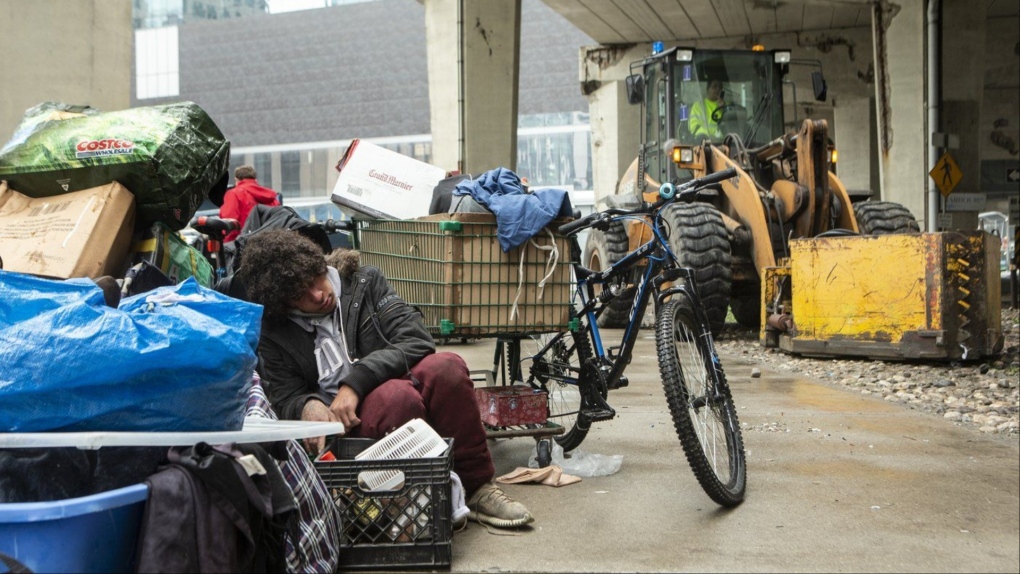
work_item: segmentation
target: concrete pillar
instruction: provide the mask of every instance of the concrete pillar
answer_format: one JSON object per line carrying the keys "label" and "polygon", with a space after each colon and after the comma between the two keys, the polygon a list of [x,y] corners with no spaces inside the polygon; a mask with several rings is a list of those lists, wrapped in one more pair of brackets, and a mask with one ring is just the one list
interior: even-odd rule
{"label": "concrete pillar", "polygon": [[[941,69],[942,97],[940,113],[943,132],[957,135],[959,139],[959,148],[948,150],[960,169],[962,176],[953,193],[981,193],[981,160],[980,125],[987,63],[985,59],[985,31],[987,16],[987,5],[981,2],[971,3],[942,1]],[[976,229],[978,211],[953,213],[953,227],[957,229]]]}
{"label": "concrete pillar", "polygon": [[133,51],[132,6],[130,0],[0,0],[0,34],[5,48],[0,60],[0,73],[5,89],[0,101],[0,145],[7,141],[27,109],[45,101],[57,101],[73,104],[86,104],[103,111],[123,110],[131,106],[131,75]]}
{"label": "concrete pillar", "polygon": [[650,45],[644,44],[631,48],[604,46],[581,48],[581,89],[588,96],[592,149],[593,190],[597,207],[605,207],[600,202],[606,197],[614,194],[620,178],[637,155],[639,144],[640,104],[630,105],[627,100],[625,82],[631,61],[650,53]]}
{"label": "concrete pillar", "polygon": [[482,2],[467,0],[425,0],[426,36],[428,62],[431,130],[433,141],[433,164],[448,169],[455,169],[475,175],[497,167],[516,168],[518,74],[521,0],[489,0]]}
{"label": "concrete pillar", "polygon": [[877,199],[899,203],[908,208],[924,228],[928,164],[925,157],[929,131],[926,127],[925,98],[926,93],[925,54],[924,48],[926,4],[924,0],[900,0],[896,3],[881,0],[874,5],[872,14],[879,163],[880,188]]}

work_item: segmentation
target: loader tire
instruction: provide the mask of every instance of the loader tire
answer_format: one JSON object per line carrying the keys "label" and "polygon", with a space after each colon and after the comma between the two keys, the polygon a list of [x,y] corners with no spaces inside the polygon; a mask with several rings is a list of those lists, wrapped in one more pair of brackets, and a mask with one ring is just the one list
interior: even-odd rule
{"label": "loader tire", "polygon": [[[607,231],[590,229],[586,243],[583,258],[583,265],[589,269],[601,271],[606,269],[627,255],[629,251],[629,241],[622,222],[613,222]],[[598,319],[598,326],[605,328],[621,328],[626,326],[630,308],[633,302],[633,294],[624,294],[613,299],[607,308]]]}
{"label": "loader tire", "polygon": [[897,203],[880,201],[866,201],[852,205],[861,235],[878,235],[912,233],[920,232],[919,224],[909,210]]}
{"label": "loader tire", "polygon": [[667,208],[664,217],[670,229],[669,242],[681,265],[693,269],[698,293],[705,308],[713,336],[718,336],[724,326],[730,301],[732,277],[730,245],[727,232],[720,214],[713,206],[706,203],[674,203]]}

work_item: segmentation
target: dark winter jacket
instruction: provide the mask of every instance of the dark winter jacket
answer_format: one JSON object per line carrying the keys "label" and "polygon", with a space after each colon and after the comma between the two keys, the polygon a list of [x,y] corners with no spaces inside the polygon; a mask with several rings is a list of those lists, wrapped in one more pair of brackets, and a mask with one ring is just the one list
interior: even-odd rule
{"label": "dark winter jacket", "polygon": [[[344,250],[331,255],[329,261],[337,270],[343,283],[339,299],[348,353],[354,362],[353,368],[341,383],[351,387],[361,399],[383,382],[403,376],[424,357],[435,352],[435,345],[418,312],[399,297],[379,270],[370,266],[361,267],[357,251]],[[320,389],[314,351],[314,335],[288,319],[272,321],[268,319],[264,321],[258,350],[259,360],[258,371],[266,387],[273,408],[282,419],[299,420],[306,400],[316,398],[329,405],[333,400]]]}

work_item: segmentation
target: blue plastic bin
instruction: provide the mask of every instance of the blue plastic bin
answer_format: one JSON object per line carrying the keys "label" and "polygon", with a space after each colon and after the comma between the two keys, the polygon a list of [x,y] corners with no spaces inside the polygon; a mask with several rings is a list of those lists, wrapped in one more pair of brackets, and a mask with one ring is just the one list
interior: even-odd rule
{"label": "blue plastic bin", "polygon": [[[136,545],[148,491],[147,485],[140,484],[84,497],[49,502],[0,504],[0,551],[15,558],[34,572],[131,572],[134,568]],[[7,571],[0,563],[0,571]]]}

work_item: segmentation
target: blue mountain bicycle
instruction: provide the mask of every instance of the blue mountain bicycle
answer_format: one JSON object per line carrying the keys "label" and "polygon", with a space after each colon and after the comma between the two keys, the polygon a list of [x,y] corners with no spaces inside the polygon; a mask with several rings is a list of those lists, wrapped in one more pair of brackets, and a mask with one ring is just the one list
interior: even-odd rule
{"label": "blue mountain bicycle", "polygon": [[[587,435],[593,422],[612,419],[616,412],[607,402],[608,391],[628,385],[623,373],[631,358],[648,301],[654,301],[656,346],[661,378],[674,425],[692,470],[708,495],[721,506],[732,507],[741,503],[745,494],[746,472],[744,448],[731,393],[713,343],[709,323],[696,287],[693,269],[681,267],[667,240],[672,230],[664,214],[678,201],[692,202],[700,192],[736,174],[732,169],[681,184],[667,183],[660,187],[658,200],[632,209],[609,208],[558,227],[560,233],[572,236],[576,251],[576,233],[588,227],[606,230],[615,220],[638,219],[651,227],[653,238],[602,272],[574,264],[576,326],[571,330],[518,341],[510,349],[506,365],[515,371],[511,376],[548,393],[549,420],[564,429],[554,440],[567,452],[577,447]],[[636,292],[620,346],[605,348],[596,320],[614,298],[632,289]],[[630,269],[644,263],[636,284],[625,287]]]}

